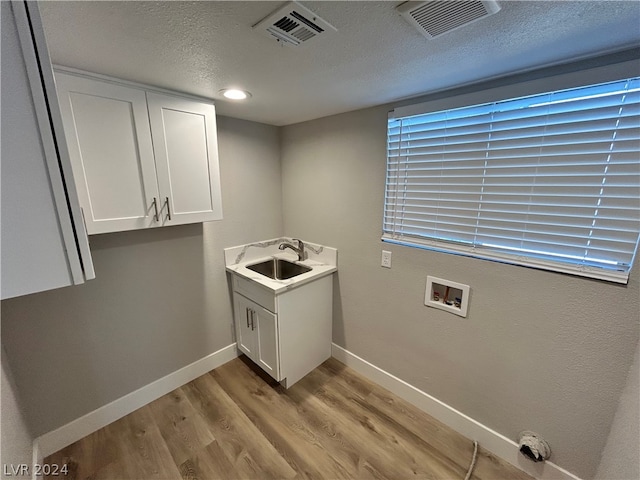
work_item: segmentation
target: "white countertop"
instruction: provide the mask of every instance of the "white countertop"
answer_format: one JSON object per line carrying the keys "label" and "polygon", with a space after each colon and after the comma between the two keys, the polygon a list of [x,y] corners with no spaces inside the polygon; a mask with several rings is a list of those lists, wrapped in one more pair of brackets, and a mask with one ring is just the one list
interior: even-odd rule
{"label": "white countertop", "polygon": [[[262,286],[267,288],[277,295],[325,276],[337,271],[337,249],[303,241],[305,245],[305,260],[297,261],[297,255],[289,249],[282,251],[277,248],[282,242],[296,243],[290,238],[283,237],[224,249],[226,270],[230,272],[251,280]],[[311,268],[311,271],[296,276],[289,279],[280,280],[267,277],[247,268],[247,266],[272,258],[281,258]]]}

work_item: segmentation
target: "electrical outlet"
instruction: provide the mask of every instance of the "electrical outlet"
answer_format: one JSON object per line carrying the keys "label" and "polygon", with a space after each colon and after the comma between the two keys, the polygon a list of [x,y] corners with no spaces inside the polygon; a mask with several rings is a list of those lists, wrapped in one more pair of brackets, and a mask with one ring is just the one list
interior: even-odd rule
{"label": "electrical outlet", "polygon": [[390,251],[386,251],[382,250],[381,266],[387,268],[391,268],[391,258],[392,252]]}

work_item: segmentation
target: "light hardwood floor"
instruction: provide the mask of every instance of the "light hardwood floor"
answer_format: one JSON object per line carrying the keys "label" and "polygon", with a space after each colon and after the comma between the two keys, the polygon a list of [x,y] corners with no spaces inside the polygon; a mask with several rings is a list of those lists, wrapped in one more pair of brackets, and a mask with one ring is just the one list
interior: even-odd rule
{"label": "light hardwood floor", "polygon": [[[244,357],[240,357],[198,378],[47,458],[45,464],[69,464],[69,475],[49,478],[134,480],[157,479],[366,479],[464,479],[472,457],[473,443],[413,406],[366,379],[334,359],[330,359],[287,391]],[[477,480],[526,479],[532,478],[480,448],[472,478]]]}

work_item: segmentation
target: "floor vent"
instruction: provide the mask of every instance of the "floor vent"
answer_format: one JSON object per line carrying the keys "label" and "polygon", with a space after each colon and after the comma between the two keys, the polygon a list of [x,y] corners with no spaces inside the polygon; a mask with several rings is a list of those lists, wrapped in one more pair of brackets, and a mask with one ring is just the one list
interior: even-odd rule
{"label": "floor vent", "polygon": [[496,13],[500,10],[499,2],[491,0],[453,0],[449,1],[435,0],[428,1],[408,1],[398,6],[397,11],[424,36],[428,38],[436,37]]}
{"label": "floor vent", "polygon": [[324,36],[328,33],[337,31],[337,29],[302,5],[296,2],[289,2],[253,26],[253,29],[275,40],[280,43],[291,46],[299,46],[312,40],[319,37]]}

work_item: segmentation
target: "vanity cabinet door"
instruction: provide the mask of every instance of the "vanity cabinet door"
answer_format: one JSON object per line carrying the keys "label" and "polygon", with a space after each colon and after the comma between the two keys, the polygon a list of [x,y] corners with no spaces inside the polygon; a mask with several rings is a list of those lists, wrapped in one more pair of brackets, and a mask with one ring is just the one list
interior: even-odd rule
{"label": "vanity cabinet door", "polygon": [[276,380],[280,381],[278,328],[277,315],[271,312],[258,304],[236,292],[234,296],[235,320],[237,343],[239,349]]}
{"label": "vanity cabinet door", "polygon": [[158,182],[161,197],[162,225],[170,225],[218,220],[222,217],[215,109],[213,105],[173,96],[147,92],[147,102],[157,168]]}
{"label": "vanity cabinet door", "polygon": [[240,350],[250,358],[255,361],[256,354],[255,353],[256,336],[252,327],[251,320],[251,309],[256,304],[239,294],[235,293],[234,298],[235,325],[236,329],[237,345]]}
{"label": "vanity cabinet door", "polygon": [[89,234],[146,228],[157,225],[155,212],[160,206],[154,156],[147,113],[146,96],[143,90],[59,72],[55,76],[74,175]]}
{"label": "vanity cabinet door", "polygon": [[277,316],[264,308],[256,304],[253,311],[254,321],[254,331],[256,334],[256,357],[254,361],[271,376],[278,381],[281,380],[279,368],[279,350]]}

